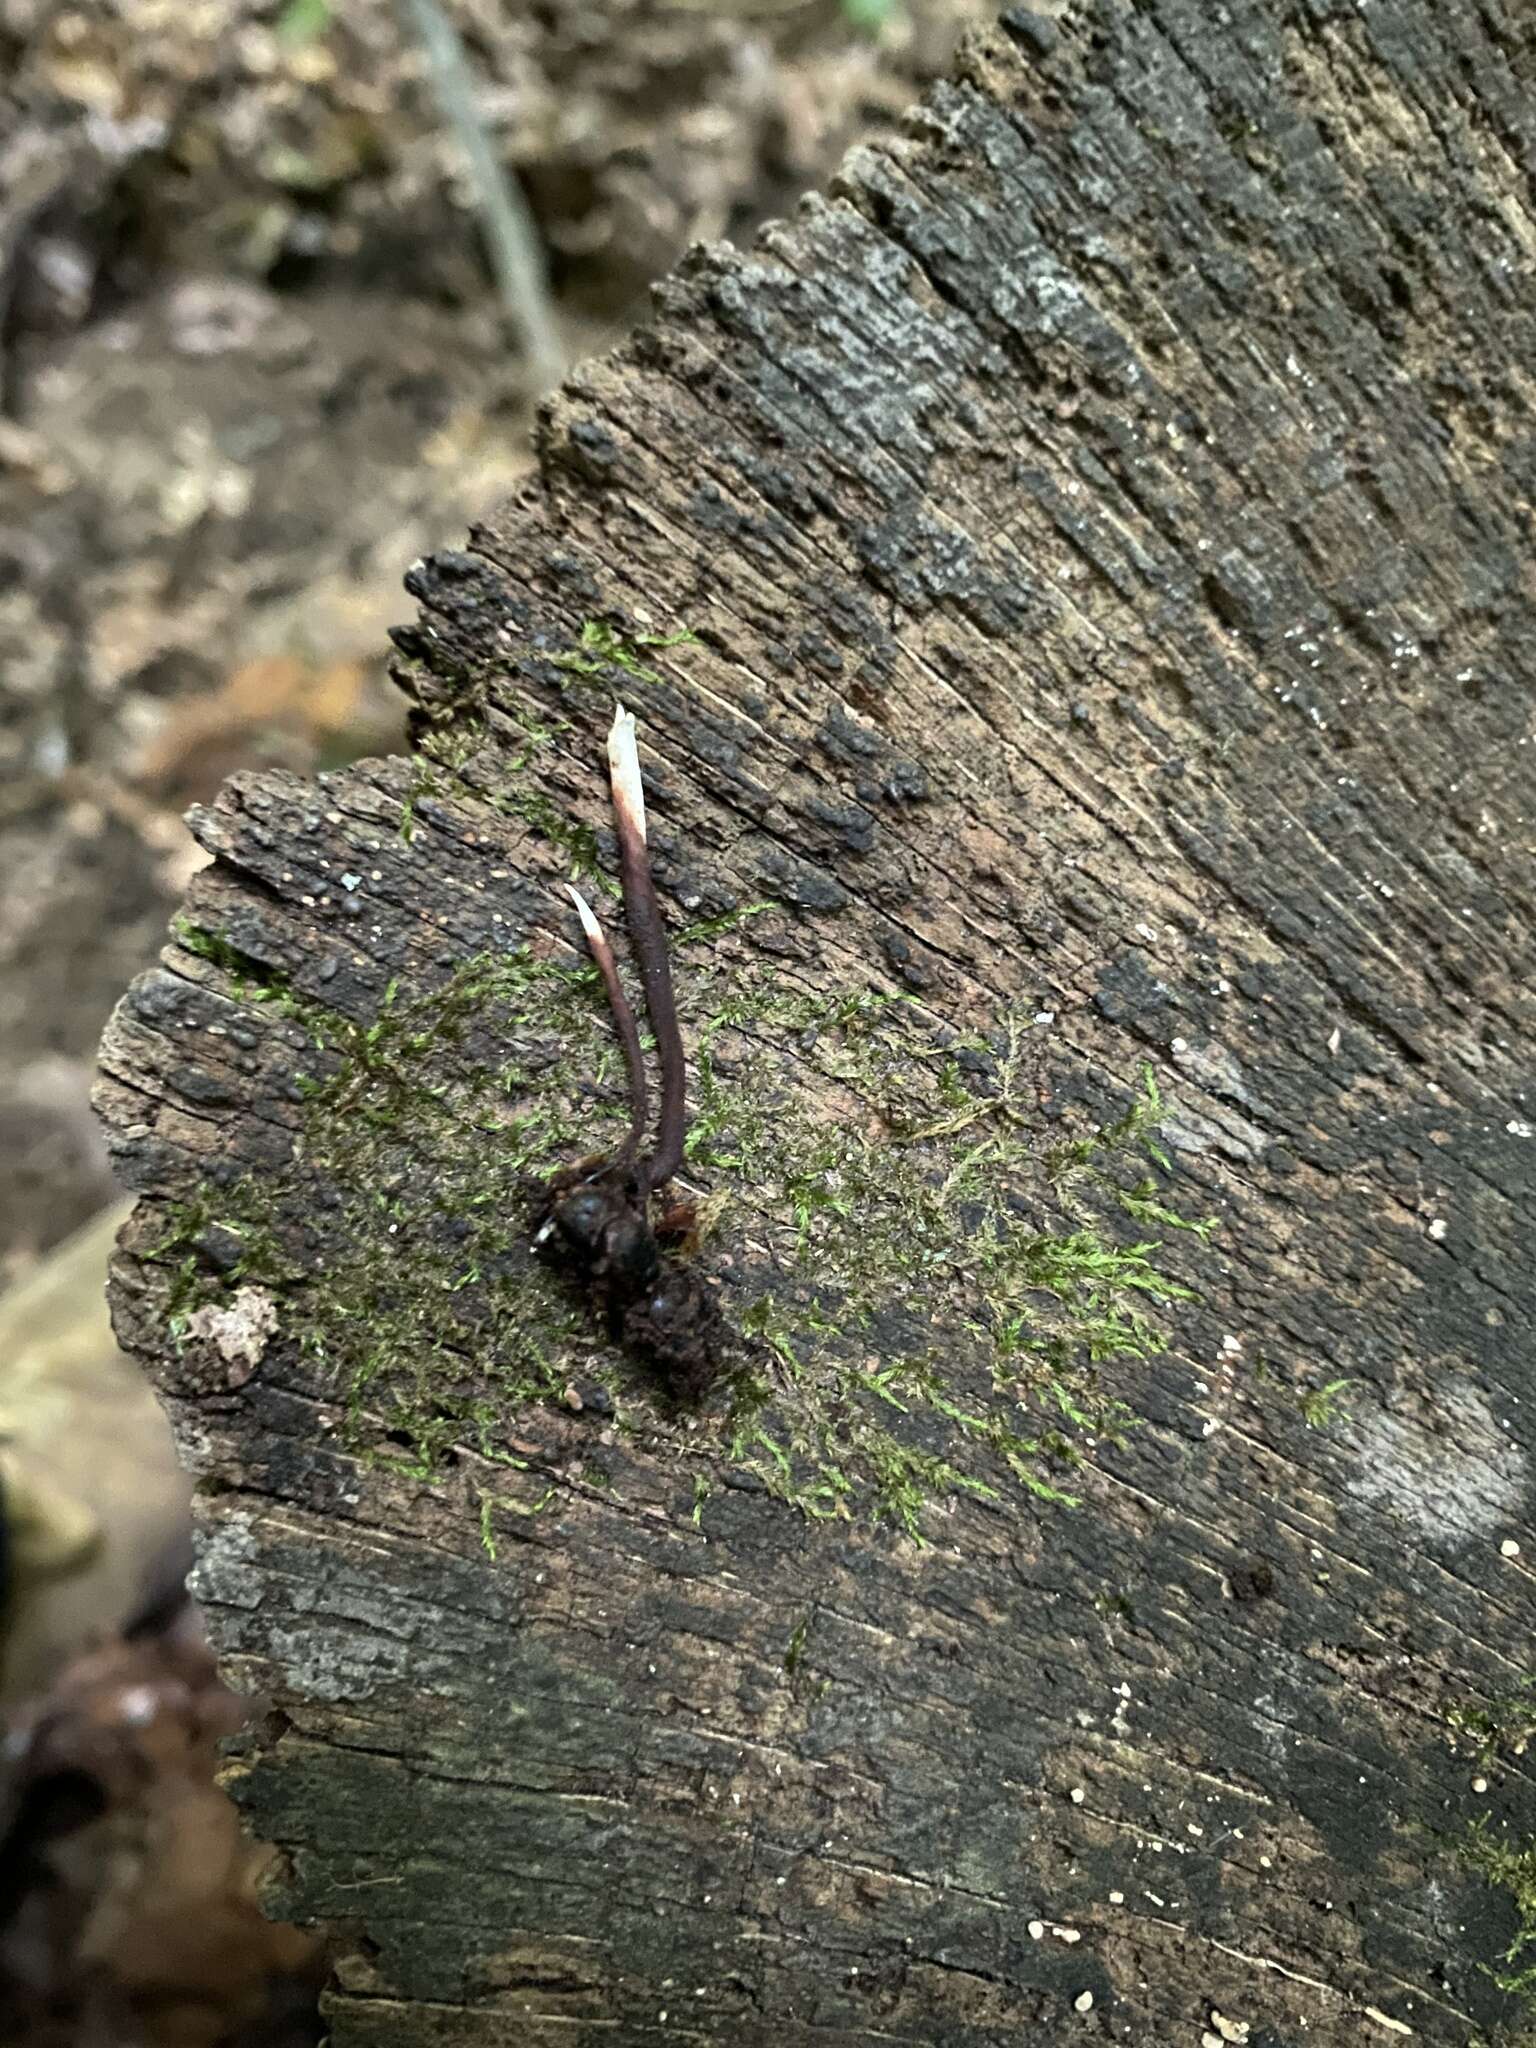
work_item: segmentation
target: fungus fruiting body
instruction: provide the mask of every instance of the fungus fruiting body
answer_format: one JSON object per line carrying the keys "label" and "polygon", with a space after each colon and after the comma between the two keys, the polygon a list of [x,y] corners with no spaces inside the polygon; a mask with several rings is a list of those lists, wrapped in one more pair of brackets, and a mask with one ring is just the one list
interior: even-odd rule
{"label": "fungus fruiting body", "polygon": [[655,1144],[645,1152],[650,1097],[638,1027],[610,944],[591,906],[573,886],[570,891],[602,981],[628,1068],[631,1112],[628,1133],[614,1154],[590,1156],[556,1173],[544,1193],[532,1241],[540,1254],[588,1287],[616,1339],[660,1374],[675,1395],[698,1399],[718,1372],[722,1333],[719,1309],[697,1270],[676,1257],[671,1241],[683,1234],[671,1216],[661,1231],[651,1221],[651,1201],[682,1163],[686,1130],[686,1060],[675,1004],[663,917],[648,862],[645,810],[633,717],[619,704],[609,736],[608,753],[626,922],[659,1060],[660,1088]]}

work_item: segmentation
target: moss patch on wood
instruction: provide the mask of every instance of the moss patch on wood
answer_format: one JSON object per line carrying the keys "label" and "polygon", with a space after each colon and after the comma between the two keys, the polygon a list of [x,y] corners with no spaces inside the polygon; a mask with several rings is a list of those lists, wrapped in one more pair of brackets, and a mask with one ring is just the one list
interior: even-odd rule
{"label": "moss patch on wood", "polygon": [[[696,1113],[689,1158],[724,1194],[720,1234],[746,1250],[739,1327],[760,1346],[758,1362],[738,1376],[729,1422],[730,1457],[812,1516],[872,1512],[918,1535],[926,1508],[958,1493],[991,1500],[1012,1486],[1069,1503],[1073,1476],[1102,1441],[1121,1438],[1137,1418],[1103,1383],[1107,1366],[1153,1357],[1165,1341],[1154,1313],[1189,1294],[1158,1268],[1158,1245],[1135,1230],[1147,1205],[1145,1140],[1159,1104],[1149,1070],[1132,1105],[1107,1128],[1057,1146],[1046,1143],[1037,1099],[1040,1035],[1015,1012],[968,1036],[937,1030],[909,1000],[873,991],[785,994],[762,982],[731,990],[696,1033]],[[820,1076],[813,1107],[796,1080],[807,1064]]]}
{"label": "moss patch on wood", "polygon": [[1484,1700],[1467,1699],[1450,1707],[1446,1715],[1454,1748],[1468,1750],[1479,1764],[1486,1765],[1505,1757],[1517,1759],[1525,1755],[1531,1741],[1536,1738],[1536,1675],[1527,1674],[1513,1690]]}
{"label": "moss patch on wood", "polygon": [[1516,1931],[1503,1956],[1506,1967],[1491,1973],[1500,1990],[1525,2002],[1530,2029],[1519,2037],[1524,2041],[1536,2034],[1536,1931],[1536,1843],[1499,1836],[1485,1817],[1472,1825],[1457,1846],[1458,1859],[1465,1867],[1510,1896],[1517,1916]]}
{"label": "moss patch on wood", "polygon": [[687,626],[661,635],[644,629],[625,634],[603,619],[588,618],[582,627],[576,649],[553,656],[553,665],[561,671],[587,677],[608,677],[615,669],[631,679],[659,685],[664,679],[643,657],[643,650],[661,651],[695,643],[696,636]]}
{"label": "moss patch on wood", "polygon": [[604,1389],[619,1431],[664,1439],[701,1468],[693,1519],[703,1515],[711,1469],[728,1464],[812,1518],[872,1516],[921,1539],[931,1510],[962,1496],[989,1503],[1014,1490],[1066,1505],[1096,1452],[1137,1425],[1126,1378],[1164,1347],[1166,1314],[1191,1294],[1162,1268],[1164,1241],[1211,1227],[1177,1212],[1156,1133],[1162,1105],[1149,1067],[1116,1118],[1052,1140],[1040,1104],[1047,1039],[1031,1018],[1009,1011],[967,1035],[944,1028],[910,999],[863,987],[820,994],[726,955],[720,939],[761,907],[749,906],[678,935],[678,978],[693,1072],[688,1177],[701,1190],[702,1248],[737,1340],[731,1369],[699,1418],[679,1417],[528,1250],[528,1222],[544,1179],[560,1165],[614,1146],[626,1121],[623,1067],[592,970],[515,951],[469,957],[437,988],[409,1000],[392,984],[371,1024],[355,1024],[261,975],[218,935],[181,927],[180,942],[221,969],[226,993],[303,1032],[311,1053],[303,1134],[284,1173],[207,1197],[177,1217],[153,1256],[176,1269],[168,1306],[177,1330],[202,1302],[255,1279],[281,1291],[283,1329],[345,1408],[350,1446],[428,1476],[456,1445],[507,1460],[506,1429],[528,1404],[565,1402],[573,1382]]}

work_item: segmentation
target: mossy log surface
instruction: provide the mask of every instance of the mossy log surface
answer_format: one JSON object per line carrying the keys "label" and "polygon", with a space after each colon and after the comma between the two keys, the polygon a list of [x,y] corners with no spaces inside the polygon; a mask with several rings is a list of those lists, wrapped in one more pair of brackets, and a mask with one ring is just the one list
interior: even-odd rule
{"label": "mossy log surface", "polygon": [[[230,1771],[251,1825],[285,1852],[275,1911],[336,1927],[335,2044],[1250,2042],[1254,2048],[1518,2038],[1518,1891],[1533,1903],[1531,1238],[1536,1221],[1532,902],[1536,28],[1509,0],[1080,0],[1051,19],[1013,10],[894,142],[855,153],[830,191],[748,253],[699,252],[661,289],[654,323],[550,402],[536,477],[470,540],[411,573],[421,620],[398,637],[421,751],[320,778],[236,777],[194,827],[213,854],[162,961],[125,999],[103,1048],[102,1104],[138,1207],[115,1266],[118,1330],[155,1375],[198,1483],[201,1597],[228,1676],[267,1704]],[[560,881],[579,873],[618,925],[601,745],[616,695],[635,709],[697,1112],[687,1173],[734,1351],[702,1409],[677,1413],[527,1254],[538,1179],[623,1127],[624,1079]]]}

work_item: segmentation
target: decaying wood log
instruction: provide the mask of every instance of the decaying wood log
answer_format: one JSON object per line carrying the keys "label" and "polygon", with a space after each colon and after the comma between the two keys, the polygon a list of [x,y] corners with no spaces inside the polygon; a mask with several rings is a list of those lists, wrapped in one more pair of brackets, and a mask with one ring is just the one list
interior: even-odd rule
{"label": "decaying wood log", "polygon": [[[319,779],[239,776],[194,826],[212,854],[162,964],[126,997],[103,1049],[102,1103],[138,1206],[115,1273],[120,1335],[152,1368],[200,1487],[200,1594],[229,1679],[270,1703],[231,1771],[251,1824],[285,1852],[278,1911],[340,1930],[330,2021],[338,2047],[488,2043],[1469,2042],[1521,2024],[1499,1976],[1531,1875],[1531,1319],[1536,1170],[1530,905],[1536,26],[1507,0],[1075,0],[1053,19],[1013,9],[915,119],[749,254],[699,252],[661,289],[655,324],[550,403],[537,478],[482,531],[412,572],[421,623],[399,635],[421,752]],[[624,1070],[561,882],[578,878],[621,936],[602,744],[616,697],[635,710],[691,1075],[695,1261],[734,1335],[725,1373],[697,1408],[671,1400],[527,1244],[541,1179],[623,1131]]]}

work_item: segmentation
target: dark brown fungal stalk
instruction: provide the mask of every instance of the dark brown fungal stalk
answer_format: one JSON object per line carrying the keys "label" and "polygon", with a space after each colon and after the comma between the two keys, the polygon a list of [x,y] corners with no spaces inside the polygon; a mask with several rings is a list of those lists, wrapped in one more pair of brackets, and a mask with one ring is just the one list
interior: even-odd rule
{"label": "dark brown fungal stalk", "polygon": [[607,741],[625,910],[633,950],[641,973],[648,1015],[656,1041],[661,1074],[661,1098],[656,1147],[641,1169],[642,1188],[648,1193],[659,1188],[676,1172],[683,1160],[686,1119],[686,1062],[676,1011],[663,919],[649,868],[644,800],[636,746],[634,717],[619,703]]}
{"label": "dark brown fungal stalk", "polygon": [[594,912],[574,885],[566,885],[577,910],[592,955],[600,973],[625,1056],[630,1089],[631,1123],[616,1161],[633,1161],[644,1138],[649,1119],[648,1087],[637,1021],[622,984],[613,951]]}
{"label": "dark brown fungal stalk", "polygon": [[661,1093],[655,1147],[640,1158],[649,1112],[649,1095],[638,1028],[609,943],[589,905],[574,888],[570,890],[604,986],[627,1063],[632,1119],[624,1141],[611,1157],[594,1155],[557,1172],[546,1189],[532,1238],[536,1251],[587,1286],[614,1337],[659,1373],[675,1395],[698,1399],[718,1372],[722,1332],[718,1308],[696,1270],[662,1248],[686,1234],[673,1203],[659,1232],[650,1219],[650,1201],[682,1164],[686,1133],[686,1059],[676,1010],[662,914],[649,867],[645,813],[633,717],[618,705],[608,747],[626,919],[660,1063]]}

